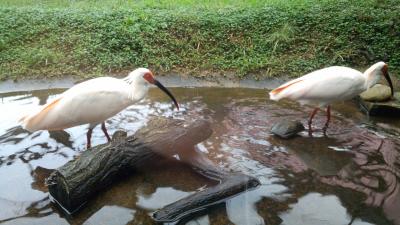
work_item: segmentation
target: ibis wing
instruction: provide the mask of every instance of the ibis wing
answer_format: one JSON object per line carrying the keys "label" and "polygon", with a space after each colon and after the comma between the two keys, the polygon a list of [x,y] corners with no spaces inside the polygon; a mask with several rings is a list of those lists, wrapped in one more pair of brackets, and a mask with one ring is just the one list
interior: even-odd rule
{"label": "ibis wing", "polygon": [[117,79],[109,78],[111,79],[97,79],[79,84],[66,91],[58,98],[42,107],[39,111],[28,116],[23,119],[23,125],[26,129],[31,131],[42,130],[57,130],[89,123],[99,123],[114,115],[122,110],[132,103],[127,90],[128,86],[124,86],[125,83],[121,82]]}
{"label": "ibis wing", "polygon": [[327,103],[338,100],[344,100],[353,97],[361,92],[364,87],[364,80],[360,72],[346,67],[328,67],[328,68],[316,71],[282,85],[276,89],[270,92],[270,98],[273,100],[279,100],[283,98],[287,98],[305,103],[310,102],[323,103]]}
{"label": "ibis wing", "polygon": [[360,80],[345,76],[340,76],[332,77],[334,76],[316,80],[310,80],[306,82],[299,83],[291,88],[286,92],[287,97],[291,99],[296,100],[307,102],[312,102],[327,103],[331,102],[336,101],[346,100],[353,97],[359,93],[362,89],[362,83]]}
{"label": "ibis wing", "polygon": [[45,105],[38,111],[29,115],[27,115],[21,118],[20,121],[25,129],[32,131],[39,130],[35,128],[44,120],[42,119],[46,118],[47,114],[58,104],[61,99],[62,98],[58,98],[56,99],[55,99]]}

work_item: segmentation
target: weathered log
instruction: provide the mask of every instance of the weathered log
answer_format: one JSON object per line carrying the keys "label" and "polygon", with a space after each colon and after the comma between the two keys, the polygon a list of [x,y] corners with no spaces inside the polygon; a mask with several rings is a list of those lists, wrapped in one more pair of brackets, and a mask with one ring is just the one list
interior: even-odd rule
{"label": "weathered log", "polygon": [[154,213],[153,218],[160,222],[172,222],[183,218],[194,212],[199,211],[207,207],[221,202],[228,198],[259,185],[259,181],[255,178],[242,174],[231,174],[221,169],[208,159],[205,154],[195,149],[196,144],[205,140],[211,135],[212,131],[208,122],[204,121],[196,121],[189,124],[179,120],[161,118],[157,118],[149,121],[145,127],[137,131],[134,136],[126,137],[126,133],[115,132],[111,143],[97,146],[85,151],[76,159],[67,163],[53,172],[47,181],[50,194],[53,200],[59,204],[67,212],[71,214],[78,210],[82,205],[98,192],[111,184],[117,176],[125,171],[135,169],[152,163],[153,159],[160,156],[174,159],[172,155],[179,155],[179,161],[186,163],[203,176],[220,182],[219,184],[189,196],[167,206]]}
{"label": "weathered log", "polygon": [[219,181],[221,182],[217,185],[193,194],[177,201],[164,207],[153,214],[154,219],[159,222],[173,222],[181,219],[193,213],[206,209],[206,207],[220,203],[231,197],[235,196],[240,193],[254,188],[261,184],[259,180],[253,177],[238,173],[234,174],[229,173],[221,169],[208,159],[205,154],[195,149],[192,151],[179,152],[179,158],[184,162],[190,165],[195,171],[208,178]]}
{"label": "weathered log", "polygon": [[47,180],[47,183],[51,197],[56,202],[68,213],[72,214],[91,198],[95,194],[111,184],[118,175],[127,170],[130,170],[138,167],[145,163],[150,163],[152,158],[160,155],[169,157],[185,149],[193,148],[193,146],[209,137],[212,131],[208,122],[204,121],[196,121],[190,124],[185,123],[181,120],[177,120],[161,118],[156,118],[149,121],[145,127],[137,131],[134,136],[126,137],[118,137],[118,133],[113,137],[113,141],[108,144],[99,145],[83,152],[77,159],[70,161],[63,166],[55,170]]}
{"label": "weathered log", "polygon": [[233,197],[245,191],[253,189],[260,184],[256,178],[244,175],[245,174],[239,174],[235,175],[231,175],[225,179],[219,184],[188,196],[164,207],[153,214],[153,218],[158,222],[174,222],[183,218],[193,213],[201,211],[206,209],[206,208],[223,202],[229,198]]}

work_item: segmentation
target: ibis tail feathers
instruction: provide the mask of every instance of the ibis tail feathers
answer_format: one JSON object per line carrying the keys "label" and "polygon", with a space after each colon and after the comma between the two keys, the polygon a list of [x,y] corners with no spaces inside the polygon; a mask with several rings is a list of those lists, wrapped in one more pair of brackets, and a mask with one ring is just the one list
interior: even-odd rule
{"label": "ibis tail feathers", "polygon": [[285,97],[286,96],[282,95],[283,91],[288,89],[291,86],[304,80],[297,79],[292,81],[291,81],[284,84],[275,89],[270,92],[269,93],[270,99],[275,101],[280,100],[280,99]]}
{"label": "ibis tail feathers", "polygon": [[32,132],[34,131],[43,129],[45,126],[43,123],[44,119],[45,119],[47,114],[54,108],[61,99],[62,98],[58,98],[47,104],[43,106],[43,108],[37,112],[34,113],[30,115],[23,116],[19,121],[20,122],[21,122],[23,128],[27,130]]}

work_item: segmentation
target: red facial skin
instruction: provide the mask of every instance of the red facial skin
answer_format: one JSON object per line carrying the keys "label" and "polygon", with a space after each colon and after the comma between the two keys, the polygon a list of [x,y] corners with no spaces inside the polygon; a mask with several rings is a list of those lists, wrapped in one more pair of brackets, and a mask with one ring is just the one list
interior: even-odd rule
{"label": "red facial skin", "polygon": [[153,74],[150,72],[148,72],[142,77],[150,83],[153,84],[155,83],[155,80]]}
{"label": "red facial skin", "polygon": [[387,74],[388,72],[388,66],[389,65],[385,64],[382,69],[383,74]]}
{"label": "red facial skin", "polygon": [[383,75],[387,81],[390,87],[391,91],[391,95],[393,96],[394,92],[392,82],[389,75],[388,70],[388,66],[386,63],[381,70]]}

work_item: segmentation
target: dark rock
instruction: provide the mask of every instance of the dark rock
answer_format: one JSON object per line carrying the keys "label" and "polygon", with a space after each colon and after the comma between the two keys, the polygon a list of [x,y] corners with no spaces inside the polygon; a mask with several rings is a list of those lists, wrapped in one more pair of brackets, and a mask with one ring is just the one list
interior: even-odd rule
{"label": "dark rock", "polygon": [[280,121],[274,124],[271,130],[271,131],[273,134],[285,139],[290,138],[296,135],[300,132],[305,130],[305,129],[301,122],[297,121],[293,121],[283,120],[284,121]]}
{"label": "dark rock", "polygon": [[381,102],[385,101],[390,100],[391,96],[391,90],[388,86],[380,84],[376,84],[371,88],[364,92],[360,94],[360,96],[364,101],[377,102]]}
{"label": "dark rock", "polygon": [[400,93],[396,92],[394,96],[395,96],[395,98],[389,101],[383,102],[371,102],[365,101],[361,98],[359,97],[355,98],[355,100],[358,104],[360,108],[365,114],[373,116],[385,116],[396,117],[400,117]]}

